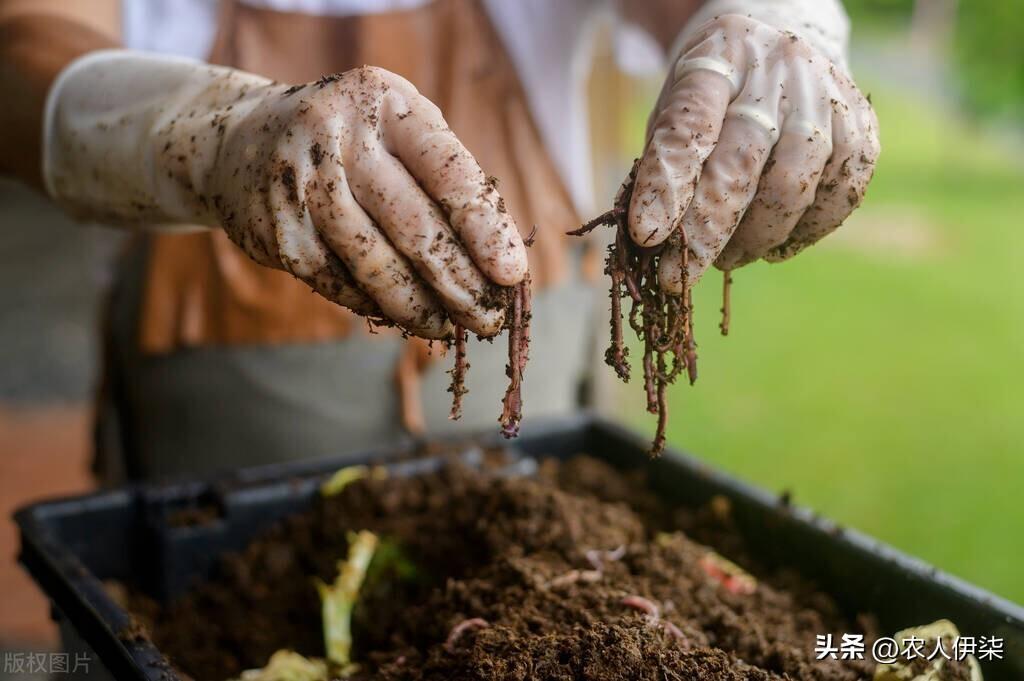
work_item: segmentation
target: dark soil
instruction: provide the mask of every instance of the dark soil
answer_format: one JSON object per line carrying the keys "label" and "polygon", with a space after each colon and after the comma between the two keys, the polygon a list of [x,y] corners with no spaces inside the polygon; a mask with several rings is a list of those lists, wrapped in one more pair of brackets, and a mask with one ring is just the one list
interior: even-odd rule
{"label": "dark soil", "polygon": [[[357,679],[561,679],[800,680],[839,681],[871,679],[874,664],[860,661],[814,661],[815,634],[859,632],[875,637],[870,618],[843,619],[829,598],[793,577],[762,574],[745,559],[724,498],[697,512],[671,511],[643,490],[643,483],[591,459],[580,458],[565,464],[544,463],[537,479],[506,478],[454,465],[420,478],[357,481],[332,498],[319,500],[310,512],[286,520],[242,553],[225,558],[221,575],[165,609],[136,596],[134,605],[158,645],[178,668],[200,681],[220,681],[265,664],[272,653],[284,647],[312,656],[323,656],[319,601],[311,576],[332,581],[338,560],[346,555],[346,532],[365,528],[397,544],[416,567],[415,577],[378,576],[365,585],[354,615],[355,657],[361,666]],[[670,526],[714,544],[759,577],[754,593],[732,592],[705,570],[708,548],[680,532],[657,535]],[[657,620],[642,610],[651,605],[659,610]]]}

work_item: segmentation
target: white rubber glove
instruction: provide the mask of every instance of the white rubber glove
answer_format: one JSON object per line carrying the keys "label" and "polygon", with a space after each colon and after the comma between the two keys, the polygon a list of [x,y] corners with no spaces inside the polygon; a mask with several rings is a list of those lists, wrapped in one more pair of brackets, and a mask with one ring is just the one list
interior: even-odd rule
{"label": "white rubber glove", "polygon": [[862,200],[879,152],[876,115],[846,73],[844,56],[849,23],[838,0],[709,0],[690,22],[677,41],[676,59],[649,122],[647,147],[639,168],[630,209],[630,232],[637,245],[654,246],[669,241],[660,263],[659,277],[664,288],[678,293],[682,290],[681,243],[677,228],[682,220],[690,251],[687,277],[694,284],[711,263],[726,271],[761,258],[773,261],[786,259],[834,230]]}
{"label": "white rubber glove", "polygon": [[248,73],[188,60],[117,50],[89,54],[65,68],[50,92],[45,125],[44,176],[50,195],[78,216],[131,225],[163,224],[220,226],[256,262],[293,273],[327,298],[364,314],[382,314],[417,336],[447,338],[452,320],[485,337],[500,332],[504,313],[495,285],[510,286],[522,281],[528,268],[524,243],[493,184],[447,126],[438,109],[404,79],[381,69],[366,67],[291,88]]}

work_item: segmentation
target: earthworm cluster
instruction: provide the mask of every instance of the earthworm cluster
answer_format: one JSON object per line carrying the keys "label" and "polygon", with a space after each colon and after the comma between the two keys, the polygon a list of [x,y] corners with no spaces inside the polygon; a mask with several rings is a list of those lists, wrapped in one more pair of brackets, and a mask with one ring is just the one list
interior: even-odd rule
{"label": "earthworm cluster", "polygon": [[592,569],[573,569],[549,581],[546,586],[550,588],[559,588],[580,582],[593,583],[602,580],[606,564],[620,560],[626,553],[626,548],[623,544],[615,549],[609,550],[601,550],[593,549],[586,551],[585,556]]}
{"label": "earthworm cluster", "polygon": [[628,382],[631,370],[624,335],[622,299],[629,298],[628,324],[644,343],[643,368],[647,411],[658,416],[657,430],[650,454],[657,455],[664,449],[668,409],[666,399],[667,388],[685,370],[691,384],[697,379],[697,358],[692,321],[693,306],[690,286],[686,276],[689,252],[684,231],[680,226],[679,231],[682,242],[682,266],[683,296],[665,293],[659,283],[658,266],[662,247],[644,248],[633,243],[628,230],[629,207],[638,165],[637,160],[619,192],[613,208],[569,234],[581,236],[604,224],[615,228],[615,239],[609,247],[605,263],[605,273],[611,278],[611,340],[604,359],[624,382]]}
{"label": "earthworm cluster", "polygon": [[[502,410],[499,420],[502,435],[507,438],[517,437],[522,416],[522,380],[529,353],[531,309],[531,284],[529,274],[522,282],[510,289],[506,309],[505,328],[508,332],[508,353],[509,359],[506,369],[509,383],[502,401]],[[448,392],[452,393],[453,401],[449,417],[454,420],[461,417],[462,398],[468,391],[465,385],[465,379],[469,366],[466,348],[469,332],[460,325],[456,325],[454,341],[455,358],[453,368],[449,371],[451,380]],[[533,242],[531,236],[526,245]]]}

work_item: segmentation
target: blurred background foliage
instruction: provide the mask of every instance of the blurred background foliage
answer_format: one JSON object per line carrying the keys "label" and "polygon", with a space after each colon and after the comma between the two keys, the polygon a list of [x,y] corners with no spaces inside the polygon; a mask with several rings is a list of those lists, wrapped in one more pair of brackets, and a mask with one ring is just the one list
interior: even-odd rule
{"label": "blurred background foliage", "polygon": [[1006,118],[1019,117],[1024,111],[1024,35],[1021,30],[1024,13],[1024,0],[846,0],[845,4],[857,31],[881,33],[887,32],[909,34],[912,41],[921,39],[947,41],[954,79],[949,83],[963,99],[963,104],[976,114]]}
{"label": "blurred background foliage", "polygon": [[[713,271],[699,284],[695,299],[701,377],[695,386],[675,385],[671,394],[670,442],[770,490],[791,492],[799,502],[1015,601],[1024,602],[1024,508],[1019,489],[1024,473],[1024,287],[1020,273],[1024,250],[1024,2],[987,0],[846,0],[853,21],[852,68],[862,90],[870,93],[881,123],[882,154],[865,203],[836,234],[782,266],[757,263],[734,273],[732,333],[725,339],[717,333],[722,275]],[[653,431],[653,418],[642,412],[641,386],[635,382],[621,388],[620,401],[642,427]],[[640,96],[624,132],[634,153],[639,146],[650,100]]]}

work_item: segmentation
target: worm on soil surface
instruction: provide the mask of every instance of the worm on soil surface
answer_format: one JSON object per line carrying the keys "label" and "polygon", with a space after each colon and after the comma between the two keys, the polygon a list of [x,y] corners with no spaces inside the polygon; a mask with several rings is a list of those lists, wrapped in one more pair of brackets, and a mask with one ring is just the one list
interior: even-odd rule
{"label": "worm on soil surface", "polygon": [[447,652],[453,652],[458,641],[467,631],[482,629],[490,626],[489,622],[481,618],[477,617],[467,619],[460,622],[453,627],[446,640],[444,645]]}

